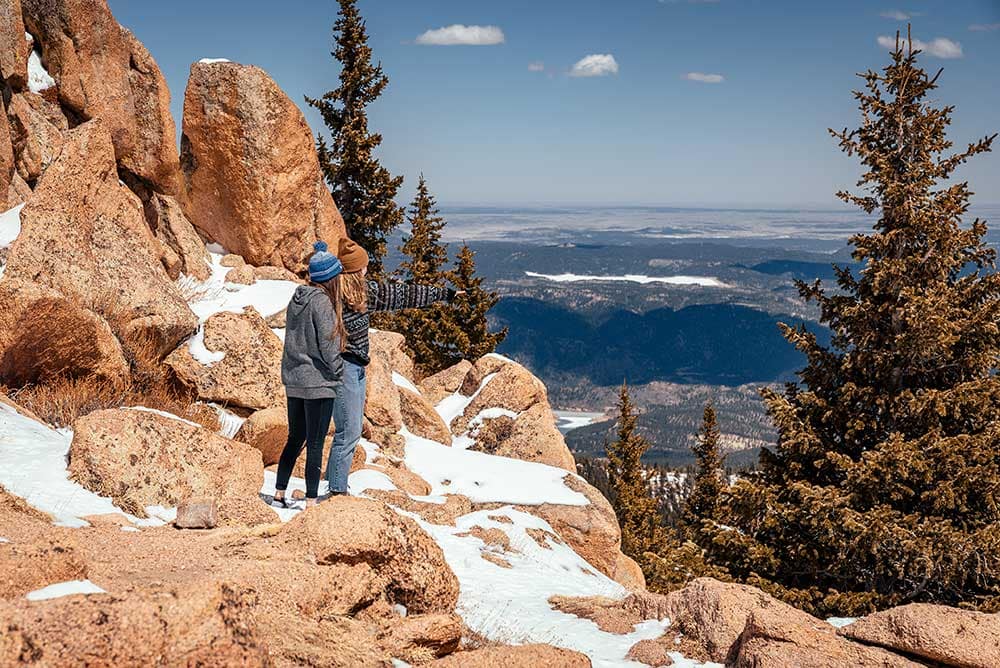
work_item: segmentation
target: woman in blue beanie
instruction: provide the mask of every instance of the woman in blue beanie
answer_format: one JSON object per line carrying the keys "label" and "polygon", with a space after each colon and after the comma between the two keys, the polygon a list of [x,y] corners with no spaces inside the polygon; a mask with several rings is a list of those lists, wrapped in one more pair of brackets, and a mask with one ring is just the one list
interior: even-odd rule
{"label": "woman in blue beanie", "polygon": [[346,332],[343,320],[341,289],[342,265],[336,256],[328,251],[326,242],[316,241],[309,263],[310,285],[298,286],[287,308],[286,324],[281,373],[287,397],[288,425],[288,439],[279,461],[273,506],[287,508],[292,505],[285,495],[292,469],[302,450],[306,447],[306,508],[313,506],[317,501],[324,441],[330,425],[337,389],[342,380],[343,364],[341,356],[346,344]]}

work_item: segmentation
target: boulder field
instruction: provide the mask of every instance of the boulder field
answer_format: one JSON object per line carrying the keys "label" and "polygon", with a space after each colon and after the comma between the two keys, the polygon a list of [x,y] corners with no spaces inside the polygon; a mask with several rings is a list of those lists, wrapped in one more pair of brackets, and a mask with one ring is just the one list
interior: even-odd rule
{"label": "boulder field", "polygon": [[[271,509],[276,461],[288,433],[279,371],[285,306],[296,287],[312,242],[321,237],[332,245],[344,235],[343,221],[322,179],[311,132],[298,108],[266,73],[255,66],[216,60],[193,63],[185,97],[180,151],[166,82],[150,52],[114,18],[105,0],[0,0],[0,78],[4,91],[0,124],[0,391],[0,490],[0,665],[330,666],[555,667],[724,664],[730,666],[1000,666],[998,616],[918,603],[876,613],[839,629],[747,586],[700,579],[667,596],[648,593],[638,565],[620,551],[621,533],[609,501],[577,475],[574,460],[555,424],[545,385],[520,364],[493,353],[423,378],[400,334],[373,331],[363,437],[351,468],[349,496],[331,498],[310,509]],[[304,491],[300,461],[290,485],[294,499]],[[52,379],[81,384],[62,396]]]}

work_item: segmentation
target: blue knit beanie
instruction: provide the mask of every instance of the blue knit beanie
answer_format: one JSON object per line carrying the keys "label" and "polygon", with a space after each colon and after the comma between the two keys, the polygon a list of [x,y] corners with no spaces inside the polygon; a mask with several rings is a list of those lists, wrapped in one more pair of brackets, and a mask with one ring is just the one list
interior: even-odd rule
{"label": "blue knit beanie", "polygon": [[335,255],[328,252],[328,245],[323,241],[316,241],[313,247],[316,252],[311,256],[309,263],[309,270],[310,280],[316,283],[322,283],[330,280],[338,275],[342,272],[343,268],[341,263]]}

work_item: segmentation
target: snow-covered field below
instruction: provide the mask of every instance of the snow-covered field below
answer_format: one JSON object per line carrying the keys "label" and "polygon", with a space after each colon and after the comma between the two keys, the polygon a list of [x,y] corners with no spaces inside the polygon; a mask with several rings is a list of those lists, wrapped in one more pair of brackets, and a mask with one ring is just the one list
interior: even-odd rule
{"label": "snow-covered field below", "polygon": [[670,276],[653,276],[634,274],[628,274],[619,276],[607,275],[602,276],[594,275],[581,275],[569,273],[557,274],[544,274],[535,272],[525,271],[525,275],[534,278],[539,278],[561,283],[578,282],[632,282],[642,284],[660,283],[681,286],[715,287],[720,288],[729,286],[715,277],[678,275]]}

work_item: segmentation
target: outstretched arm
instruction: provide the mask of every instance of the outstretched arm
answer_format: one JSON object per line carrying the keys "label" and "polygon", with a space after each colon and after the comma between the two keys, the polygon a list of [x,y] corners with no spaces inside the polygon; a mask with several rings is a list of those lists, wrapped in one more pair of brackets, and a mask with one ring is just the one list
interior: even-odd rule
{"label": "outstretched arm", "polygon": [[435,286],[404,284],[405,283],[368,281],[368,307],[370,311],[392,311],[404,309],[425,307],[438,302],[451,301],[455,294],[454,290]]}

